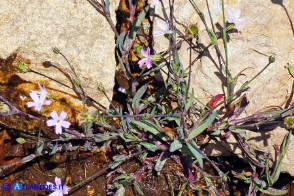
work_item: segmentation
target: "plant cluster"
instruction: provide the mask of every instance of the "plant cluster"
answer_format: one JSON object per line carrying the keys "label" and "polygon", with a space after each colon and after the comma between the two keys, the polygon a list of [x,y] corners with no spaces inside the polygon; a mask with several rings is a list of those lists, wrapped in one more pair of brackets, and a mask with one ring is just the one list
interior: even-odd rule
{"label": "plant cluster", "polygon": [[[198,7],[194,0],[189,0],[191,4],[205,25],[205,31],[210,38],[211,42],[206,48],[214,47],[221,60],[219,67],[220,73],[227,81],[224,86],[225,92],[214,96],[208,103],[202,103],[196,96],[191,88],[191,78],[192,66],[202,56],[203,50],[196,59],[192,60],[192,51],[199,34],[198,24],[191,24],[185,27],[185,32],[181,32],[176,26],[174,15],[174,0],[168,0],[168,9],[163,6],[163,0],[154,0],[139,13],[134,12],[136,5],[133,1],[127,1],[130,8],[130,25],[128,30],[119,34],[110,17],[110,0],[87,0],[99,13],[104,16],[112,28],[116,38],[116,56],[129,83],[129,90],[121,86],[116,90],[126,95],[126,108],[117,107],[113,104],[111,109],[105,109],[90,113],[87,108],[86,102],[93,99],[88,96],[83,88],[83,82],[79,78],[74,68],[59,49],[53,48],[54,53],[62,55],[68,63],[71,69],[73,77],[71,77],[72,88],[79,96],[84,106],[84,112],[80,114],[81,130],[70,129],[71,122],[66,121],[67,113],[63,111],[52,111],[49,119],[35,116],[22,112],[1,96],[1,115],[20,115],[36,120],[49,127],[54,127],[59,139],[46,138],[41,128],[36,136],[37,140],[31,141],[24,135],[16,139],[20,143],[31,142],[35,149],[35,153],[28,156],[18,162],[23,163],[29,162],[40,156],[50,156],[58,152],[75,150],[82,146],[85,151],[91,151],[98,148],[110,149],[113,143],[122,143],[128,147],[124,152],[117,151],[117,155],[111,157],[111,164],[80,183],[63,191],[59,190],[60,195],[70,193],[83,186],[92,180],[106,173],[113,176],[107,194],[124,195],[126,186],[132,185],[140,195],[145,195],[138,185],[145,170],[155,171],[156,175],[160,174],[168,159],[174,159],[184,171],[183,182],[177,193],[181,195],[184,189],[192,191],[205,191],[195,185],[195,172],[200,173],[207,186],[206,191],[213,195],[230,194],[226,183],[231,180],[228,173],[224,173],[215,162],[203,152],[201,137],[206,138],[204,144],[217,137],[224,141],[231,137],[235,138],[243,154],[243,158],[251,165],[251,175],[232,171],[233,176],[248,184],[247,195],[254,195],[258,192],[278,195],[285,194],[285,190],[278,190],[271,188],[280,175],[282,162],[288,148],[294,122],[292,115],[294,110],[292,105],[284,109],[273,112],[259,113],[241,118],[240,116],[244,111],[249,102],[246,95],[252,81],[265,69],[276,60],[270,55],[268,64],[255,77],[241,85],[240,89],[236,89],[238,79],[242,72],[234,76],[230,73],[228,57],[228,33],[238,33],[246,23],[246,19],[240,18],[241,14],[240,10],[225,9],[224,1],[222,0],[223,23],[221,32],[216,32],[208,27],[204,15]],[[276,147],[277,157],[271,168],[269,155],[265,154],[261,157],[257,157],[250,149],[250,145],[245,136],[245,131],[261,131],[265,129],[271,130],[281,125],[290,130],[280,147]],[[142,21],[149,15],[154,16],[157,25],[152,36],[161,36],[169,41],[169,48],[164,52],[153,54],[152,47],[143,43],[138,45],[137,38],[141,31]],[[32,107],[41,114],[46,106],[50,105],[53,100],[44,86],[39,84],[40,91],[31,91],[30,96],[32,100],[27,103],[27,107]],[[161,88],[150,90],[150,83],[142,84],[142,79],[159,72],[166,74],[166,80]],[[135,173],[117,175],[116,170],[124,163],[135,157],[140,161],[140,167]],[[187,67],[182,64],[179,50],[181,42],[187,42],[189,46],[190,63]],[[209,162],[218,175],[213,177],[204,170],[204,161]],[[129,53],[134,50],[138,59],[136,65],[129,63]],[[16,68],[23,73],[31,70],[25,63],[19,63]],[[155,7],[161,7],[164,14],[163,18],[156,15]],[[211,179],[218,179],[222,188],[217,190]],[[131,65],[141,69],[141,73],[134,76]],[[1,167],[2,173],[15,164]],[[102,85],[97,88],[106,95]],[[56,177],[56,184],[61,184],[60,179]],[[289,71],[293,74],[293,68],[289,65]],[[224,55],[220,50],[224,46]],[[223,45],[218,43],[221,38]]]}

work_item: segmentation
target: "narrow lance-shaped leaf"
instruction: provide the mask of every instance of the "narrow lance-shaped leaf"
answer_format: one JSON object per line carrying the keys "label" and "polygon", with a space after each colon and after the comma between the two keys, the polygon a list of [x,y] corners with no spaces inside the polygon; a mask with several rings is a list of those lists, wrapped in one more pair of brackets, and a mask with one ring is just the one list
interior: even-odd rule
{"label": "narrow lance-shaped leaf", "polygon": [[133,99],[132,106],[132,107],[135,112],[137,108],[138,110],[140,103],[140,102],[142,98],[142,97],[145,93],[147,89],[148,85],[149,84],[146,84],[144,85],[138,90]]}
{"label": "narrow lance-shaped leaf", "polygon": [[145,121],[140,122],[138,121],[133,121],[132,123],[141,128],[142,128],[147,131],[159,137],[164,141],[167,141],[167,139],[162,135],[163,133],[159,131],[155,128],[154,127],[147,124],[146,123]]}
{"label": "narrow lance-shaped leaf", "polygon": [[192,89],[192,91],[191,95],[188,100],[187,104],[185,106],[185,112],[187,112],[190,108],[193,102],[194,98],[194,89]]}
{"label": "narrow lance-shaped leaf", "polygon": [[138,31],[140,27],[142,22],[146,15],[149,10],[150,7],[148,6],[146,6],[136,19],[136,20],[131,28],[130,39],[133,40],[134,40]]}
{"label": "narrow lance-shaped leaf", "polygon": [[190,140],[196,137],[200,134],[206,129],[207,129],[210,124],[211,126],[211,124],[215,119],[217,115],[217,114],[214,110],[212,113],[202,124],[189,134],[188,139],[190,139]]}
{"label": "narrow lance-shaped leaf", "polygon": [[179,140],[174,140],[172,144],[171,143],[169,151],[172,152],[173,152],[182,148],[183,145],[182,144]]}
{"label": "narrow lance-shaped leaf", "polygon": [[200,167],[203,168],[203,158],[201,154],[189,143],[187,143],[187,145],[189,149],[194,156],[198,162]]}

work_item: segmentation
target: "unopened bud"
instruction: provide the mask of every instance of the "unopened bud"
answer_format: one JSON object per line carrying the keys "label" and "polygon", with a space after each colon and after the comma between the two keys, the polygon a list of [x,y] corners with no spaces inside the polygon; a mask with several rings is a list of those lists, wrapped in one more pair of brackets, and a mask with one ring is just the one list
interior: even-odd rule
{"label": "unopened bud", "polygon": [[227,25],[225,29],[227,31],[229,31],[235,28],[235,24],[233,23],[229,23],[228,27]]}
{"label": "unopened bud", "polygon": [[16,68],[19,72],[24,73],[28,72],[29,71],[29,67],[26,63],[20,62],[22,63],[18,63],[16,66]]}
{"label": "unopened bud", "polygon": [[272,54],[269,58],[269,63],[274,63],[275,62],[275,58]]}
{"label": "unopened bud", "polygon": [[162,56],[161,58],[161,55],[159,55],[155,54],[157,55],[152,55],[152,60],[153,62],[157,62],[161,60]]}
{"label": "unopened bud", "polygon": [[198,35],[199,31],[198,27],[196,26],[198,25],[192,24],[188,26],[187,31],[188,35],[190,38],[194,38]]}
{"label": "unopened bud", "polygon": [[78,78],[73,78],[73,82],[78,86],[82,85],[81,84],[81,80]]}
{"label": "unopened bud", "polygon": [[52,51],[56,54],[60,54],[60,50],[56,47],[55,47],[51,49],[54,50]]}
{"label": "unopened bud", "polygon": [[102,84],[103,83],[98,83],[97,90],[103,92],[104,92],[104,88]]}

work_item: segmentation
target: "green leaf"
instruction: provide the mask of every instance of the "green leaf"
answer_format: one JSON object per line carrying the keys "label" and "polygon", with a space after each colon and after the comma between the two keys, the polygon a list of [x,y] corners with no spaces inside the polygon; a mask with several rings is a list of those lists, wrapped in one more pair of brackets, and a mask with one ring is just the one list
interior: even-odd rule
{"label": "green leaf", "polygon": [[132,107],[134,111],[139,108],[140,102],[142,98],[142,97],[145,93],[147,89],[148,85],[149,84],[146,84],[144,85],[138,90],[133,99],[132,106]]}
{"label": "green leaf", "polygon": [[294,78],[294,66],[293,66],[289,64],[288,63],[288,67],[287,68],[291,76]]}
{"label": "green leaf", "polygon": [[164,141],[166,141],[168,140],[164,137],[162,132],[158,131],[155,127],[148,124],[147,125],[148,121],[140,121],[142,122],[137,121],[133,121],[132,123],[141,128],[142,128],[147,131],[159,137]]}
{"label": "green leaf", "polygon": [[288,192],[288,190],[280,190],[269,187],[268,188],[264,190],[260,190],[261,192],[269,195],[286,195]]}
{"label": "green leaf", "polygon": [[165,164],[168,157],[167,154],[168,156],[167,152],[162,152],[155,165],[155,170],[158,172],[160,172]]}
{"label": "green leaf", "polygon": [[179,140],[174,140],[172,144],[171,143],[169,151],[172,152],[173,152],[182,148],[183,145],[182,144]]}
{"label": "green leaf", "polygon": [[217,45],[217,37],[215,33],[214,34],[213,30],[209,29],[207,29],[208,34],[212,43],[213,44]]}
{"label": "green leaf", "polygon": [[37,147],[35,154],[37,155],[41,155],[44,148],[44,142],[40,142],[42,143]]}
{"label": "green leaf", "polygon": [[108,13],[109,12],[110,0],[105,0],[105,9]]}
{"label": "green leaf", "polygon": [[125,31],[121,33],[118,37],[116,41],[116,48],[118,48],[122,55],[123,53],[124,55],[124,48],[123,50],[124,42],[126,37],[127,31]]}
{"label": "green leaf", "polygon": [[140,141],[140,139],[134,135],[133,134],[125,133],[120,133],[119,135],[125,142]]}
{"label": "green leaf", "polygon": [[194,156],[198,162],[200,167],[203,168],[203,158],[201,154],[189,143],[187,143],[187,145],[189,149]]}
{"label": "green leaf", "polygon": [[17,138],[16,140],[19,144],[23,144],[27,141],[23,138]]}
{"label": "green leaf", "polygon": [[206,129],[207,129],[210,124],[211,126],[211,124],[215,119],[217,115],[217,114],[214,110],[213,113],[199,126],[193,131],[189,134],[188,139],[192,140],[192,139],[196,137],[200,134]]}
{"label": "green leaf", "polygon": [[125,194],[125,189],[122,185],[115,193],[115,196],[124,196]]}
{"label": "green leaf", "polygon": [[49,155],[54,155],[57,151],[58,144],[57,146],[57,144],[55,145],[54,146],[52,150]]}
{"label": "green leaf", "polygon": [[136,20],[131,28],[130,35],[130,39],[133,40],[134,40],[138,31],[140,27],[142,22],[149,10],[150,6],[146,6],[144,9],[139,15],[136,19]]}
{"label": "green leaf", "polygon": [[140,195],[144,195],[143,191],[142,191],[136,181],[135,180],[133,184],[135,189]]}
{"label": "green leaf", "polygon": [[188,101],[185,106],[185,112],[187,112],[190,108],[193,102],[194,98],[194,89],[192,89],[192,93],[188,100]]}
{"label": "green leaf", "polygon": [[155,150],[159,150],[159,149],[156,145],[145,142],[143,142],[139,144],[145,147],[145,148],[153,152],[157,151]]}

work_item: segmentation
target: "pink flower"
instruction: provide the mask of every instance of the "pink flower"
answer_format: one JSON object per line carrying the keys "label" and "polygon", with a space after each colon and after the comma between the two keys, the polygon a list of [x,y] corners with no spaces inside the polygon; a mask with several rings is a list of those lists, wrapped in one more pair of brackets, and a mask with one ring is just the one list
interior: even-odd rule
{"label": "pink flower", "polygon": [[172,34],[173,32],[174,31],[170,30],[169,24],[164,21],[156,20],[156,22],[158,26],[161,30],[155,30],[153,34],[155,36],[159,36],[167,34]]}
{"label": "pink flower", "polygon": [[54,192],[49,195],[50,196],[63,196],[64,194],[68,194],[68,192],[69,188],[61,183],[61,179],[57,177],[55,177],[55,186],[54,184],[50,182],[46,182],[46,186],[47,185],[51,187],[48,189],[52,190],[56,190]]}
{"label": "pink flower", "polygon": [[138,63],[140,67],[141,69],[143,65],[146,65],[147,69],[150,69],[152,66],[152,58],[150,54],[150,49],[148,46],[147,51],[142,48],[141,50],[141,54],[146,58],[141,59]]}
{"label": "pink flower", "polygon": [[233,10],[229,8],[227,10],[226,8],[227,15],[227,17],[228,15],[227,20],[229,23],[233,23],[235,25],[235,29],[237,29],[238,31],[242,31],[241,30],[243,26],[248,21],[244,18],[240,18],[241,12],[241,10],[239,9]]}
{"label": "pink flower", "polygon": [[62,132],[62,127],[66,128],[70,128],[68,127],[72,124],[70,122],[63,120],[66,118],[67,114],[66,112],[62,111],[59,117],[56,111],[54,111],[50,113],[50,117],[51,115],[52,119],[46,121],[48,127],[49,126],[55,126],[55,133],[57,134],[61,134]]}
{"label": "pink flower", "polygon": [[41,111],[42,107],[45,105],[50,105],[51,103],[51,101],[50,100],[46,100],[47,95],[48,93],[45,87],[43,87],[39,84],[38,83],[40,90],[41,91],[31,91],[30,96],[33,100],[32,102],[28,102],[26,105],[29,107],[35,107],[33,108],[37,111]]}

